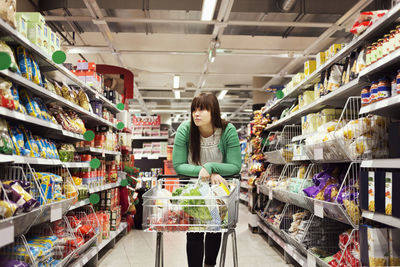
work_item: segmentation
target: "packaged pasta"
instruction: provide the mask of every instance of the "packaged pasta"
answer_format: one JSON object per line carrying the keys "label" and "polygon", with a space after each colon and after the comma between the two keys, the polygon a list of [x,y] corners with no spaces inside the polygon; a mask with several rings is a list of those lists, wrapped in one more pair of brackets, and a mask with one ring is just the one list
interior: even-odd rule
{"label": "packaged pasta", "polygon": [[54,86],[55,90],[57,95],[62,96],[63,96],[62,91],[62,89],[60,85],[56,82],[55,81]]}
{"label": "packaged pasta", "polygon": [[32,62],[26,50],[23,46],[18,46],[17,49],[17,58],[19,66],[20,71],[22,76],[27,79],[32,81]]}
{"label": "packaged pasta", "polygon": [[44,88],[48,90],[53,93],[57,94],[54,84],[48,79],[43,75],[42,74],[42,79]]}
{"label": "packaged pasta", "polygon": [[[11,64],[9,68],[9,69],[13,71],[13,72],[20,73],[20,71],[18,65],[15,60],[15,56],[13,51],[4,41],[0,41],[0,52],[4,52],[8,54],[10,56],[11,60]],[[1,11],[1,7],[0,9]]]}
{"label": "packaged pasta", "polygon": [[90,107],[91,107],[89,103],[89,99],[86,93],[81,89],[80,89],[78,93],[79,105],[86,110],[90,111]]}
{"label": "packaged pasta", "polygon": [[28,93],[25,89],[21,89],[20,92],[21,101],[24,105],[26,109],[28,114],[34,117],[39,118],[43,118],[38,104]]}
{"label": "packaged pasta", "polygon": [[71,89],[66,83],[62,83],[62,85],[61,92],[63,97],[69,101],[73,103],[74,103],[74,95]]}
{"label": "packaged pasta", "polygon": [[40,157],[39,150],[39,148],[31,132],[24,127],[23,125],[19,125],[19,130],[20,128],[24,136],[25,144],[25,148],[30,151],[29,156],[32,157]]}
{"label": "packaged pasta", "polygon": [[14,149],[15,154],[18,155],[25,156],[29,156],[31,153],[32,152],[28,149],[26,149],[25,144],[24,136],[22,132],[19,128],[15,126],[9,125],[8,130],[9,130],[9,134],[13,143]]}
{"label": "packaged pasta", "polygon": [[32,78],[33,82],[41,86],[43,86],[42,77],[40,72],[39,67],[36,60],[34,58],[32,54],[29,54],[30,62],[31,60],[32,70]]}
{"label": "packaged pasta", "polygon": [[386,266],[389,264],[389,260],[388,233],[388,228],[368,228],[368,248],[369,262],[369,266],[373,267],[378,266]]}

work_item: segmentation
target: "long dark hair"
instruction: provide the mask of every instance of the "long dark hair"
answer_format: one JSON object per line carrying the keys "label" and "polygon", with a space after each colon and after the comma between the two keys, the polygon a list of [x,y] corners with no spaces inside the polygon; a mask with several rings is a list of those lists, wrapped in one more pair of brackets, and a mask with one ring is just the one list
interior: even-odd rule
{"label": "long dark hair", "polygon": [[228,122],[222,119],[221,118],[219,103],[217,97],[213,94],[207,94],[203,93],[193,99],[191,106],[191,112],[190,135],[190,148],[192,160],[194,164],[200,165],[200,133],[199,129],[195,124],[193,118],[193,112],[197,110],[197,109],[210,111],[211,115],[211,122],[214,130],[220,127],[224,131],[228,123]]}

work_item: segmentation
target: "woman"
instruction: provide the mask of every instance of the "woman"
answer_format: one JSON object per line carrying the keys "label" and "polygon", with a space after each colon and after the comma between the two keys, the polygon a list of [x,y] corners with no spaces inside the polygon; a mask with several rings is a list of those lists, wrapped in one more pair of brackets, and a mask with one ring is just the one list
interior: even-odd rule
{"label": "woman", "polygon": [[[235,128],[232,124],[221,119],[220,108],[217,98],[212,94],[201,94],[193,99],[191,106],[191,121],[183,122],[179,127],[176,134],[173,152],[173,163],[175,170],[178,174],[194,177],[199,177],[205,179],[209,179],[213,184],[226,183],[222,176],[230,176],[239,173],[241,168],[241,155],[239,139]],[[207,233],[204,241],[204,233],[187,233],[187,255],[189,267],[202,267],[205,253],[205,266],[215,266],[221,242],[221,233]]]}

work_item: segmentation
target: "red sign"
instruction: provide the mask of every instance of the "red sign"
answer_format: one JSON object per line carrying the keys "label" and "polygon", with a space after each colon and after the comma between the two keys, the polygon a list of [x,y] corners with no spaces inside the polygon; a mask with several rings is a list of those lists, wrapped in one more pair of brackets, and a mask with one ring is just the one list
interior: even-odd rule
{"label": "red sign", "polygon": [[160,116],[144,116],[136,117],[134,114],[132,117],[133,125],[136,126],[159,126],[161,123]]}

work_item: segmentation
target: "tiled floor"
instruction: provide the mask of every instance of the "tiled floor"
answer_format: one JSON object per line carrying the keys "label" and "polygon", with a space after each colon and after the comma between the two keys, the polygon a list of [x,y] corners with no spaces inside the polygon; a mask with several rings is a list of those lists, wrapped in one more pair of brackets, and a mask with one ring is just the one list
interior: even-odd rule
{"label": "tiled floor", "polygon": [[[156,233],[147,233],[137,230],[133,230],[119,241],[112,250],[108,251],[100,260],[99,267],[107,267],[111,266],[116,267],[152,267],[155,263],[155,257]],[[248,227],[247,218],[247,208],[240,203],[239,223],[236,230],[238,243],[239,267],[279,267],[288,266],[280,255],[272,248],[267,243],[260,235],[251,233]],[[164,235],[164,253],[165,267],[182,267],[187,266],[186,259],[186,238],[184,233],[169,233]],[[226,267],[233,267],[230,239],[228,242]]]}

